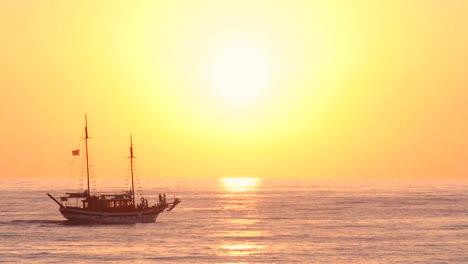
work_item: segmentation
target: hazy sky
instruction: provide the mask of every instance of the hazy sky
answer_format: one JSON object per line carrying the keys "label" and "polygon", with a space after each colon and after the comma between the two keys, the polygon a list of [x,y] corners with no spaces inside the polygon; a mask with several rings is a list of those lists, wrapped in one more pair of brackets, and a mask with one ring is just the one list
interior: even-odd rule
{"label": "hazy sky", "polygon": [[83,130],[85,112],[89,115],[90,149],[98,176],[119,176],[127,174],[129,133],[133,132],[136,154],[140,160],[150,164],[164,177],[243,176],[272,177],[420,177],[468,177],[468,1],[287,1],[0,1],[0,116],[2,145],[0,149],[0,177],[64,177],[70,174],[71,149],[76,148]]}

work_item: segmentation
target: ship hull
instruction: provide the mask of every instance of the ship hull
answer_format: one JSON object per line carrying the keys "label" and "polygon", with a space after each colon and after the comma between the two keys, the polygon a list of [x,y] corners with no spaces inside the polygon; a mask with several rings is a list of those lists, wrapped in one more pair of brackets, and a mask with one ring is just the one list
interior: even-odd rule
{"label": "ship hull", "polygon": [[118,224],[141,223],[150,223],[155,222],[160,213],[164,211],[157,207],[144,210],[131,211],[123,212],[104,212],[87,210],[82,208],[65,207],[61,207],[60,212],[65,218],[72,222],[81,223],[89,223],[112,224]]}

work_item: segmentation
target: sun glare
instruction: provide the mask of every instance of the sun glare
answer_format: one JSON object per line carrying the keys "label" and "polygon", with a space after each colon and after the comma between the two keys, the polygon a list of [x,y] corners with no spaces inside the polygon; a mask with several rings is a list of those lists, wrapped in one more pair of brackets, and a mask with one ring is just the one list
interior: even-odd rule
{"label": "sun glare", "polygon": [[269,72],[267,60],[260,50],[248,46],[238,45],[224,48],[217,52],[212,63],[211,76],[212,85],[216,93],[221,99],[222,103],[228,103],[232,105],[241,106],[251,103],[264,93],[269,77]]}
{"label": "sun glare", "polygon": [[259,183],[259,179],[257,178],[241,177],[237,178],[223,178],[221,179],[223,187],[227,190],[231,192],[241,192],[252,191],[256,189]]}

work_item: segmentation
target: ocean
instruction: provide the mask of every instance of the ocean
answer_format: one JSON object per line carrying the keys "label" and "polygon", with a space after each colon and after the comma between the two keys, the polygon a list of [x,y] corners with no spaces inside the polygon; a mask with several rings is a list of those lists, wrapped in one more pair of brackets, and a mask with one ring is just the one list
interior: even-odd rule
{"label": "ocean", "polygon": [[[0,262],[5,263],[468,263],[468,182],[457,180],[301,180],[245,178],[241,179],[184,179],[166,180],[161,184],[155,181],[143,187],[145,196],[151,203],[155,202],[159,193],[165,192],[170,200],[175,195],[183,201],[172,211],[161,214],[155,223],[139,224],[105,225],[93,224],[77,225],[71,224],[62,217],[56,204],[44,194],[48,192],[59,195],[69,190],[67,183],[55,180],[3,180],[1,184],[0,236]],[[105,188],[118,188],[108,183]]]}

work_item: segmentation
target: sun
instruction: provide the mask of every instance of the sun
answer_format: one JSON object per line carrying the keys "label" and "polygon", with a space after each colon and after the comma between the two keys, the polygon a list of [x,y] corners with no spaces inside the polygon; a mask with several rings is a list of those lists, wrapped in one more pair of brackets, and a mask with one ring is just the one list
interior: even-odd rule
{"label": "sun", "polygon": [[236,106],[244,106],[255,102],[265,92],[269,78],[269,69],[267,60],[264,54],[258,49],[250,46],[242,45],[233,45],[220,49],[215,55],[211,67],[211,78],[212,86],[215,92],[220,99],[221,103],[225,103]]}

